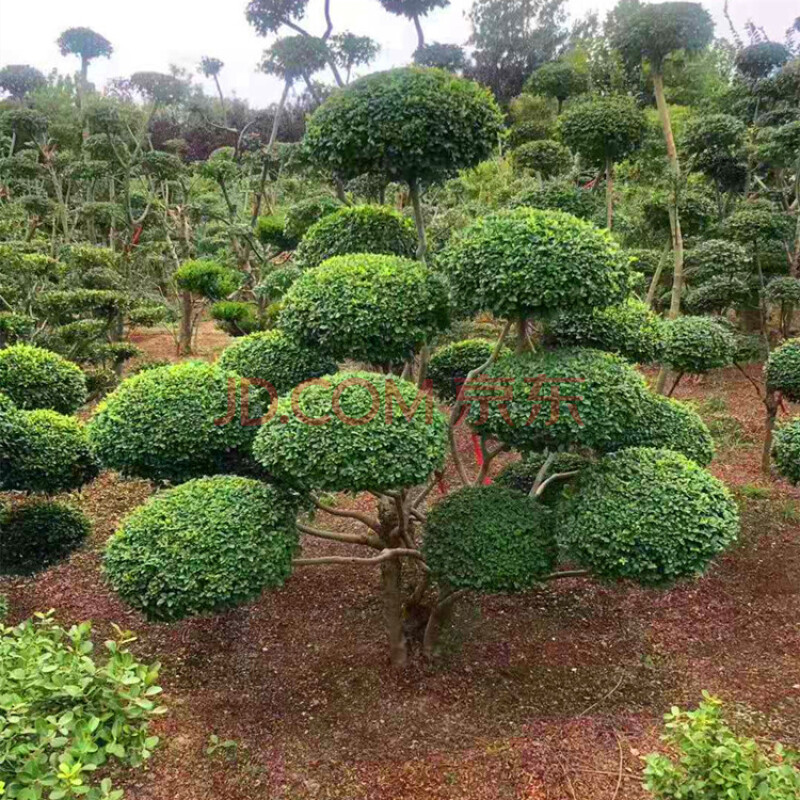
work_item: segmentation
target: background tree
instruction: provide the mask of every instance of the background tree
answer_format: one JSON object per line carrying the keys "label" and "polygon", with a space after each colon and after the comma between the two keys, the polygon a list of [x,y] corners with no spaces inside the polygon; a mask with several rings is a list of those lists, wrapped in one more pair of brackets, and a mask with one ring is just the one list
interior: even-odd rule
{"label": "background tree", "polygon": [[62,33],[57,41],[62,56],[71,55],[77,55],[81,61],[79,88],[79,102],[83,109],[84,96],[88,86],[88,71],[90,63],[98,57],[104,57],[109,58],[113,52],[113,47],[107,39],[89,28],[81,27],[67,29]]}
{"label": "background tree", "polygon": [[46,85],[47,81],[44,75],[34,67],[27,65],[8,65],[0,69],[0,88],[16,100],[22,100],[33,91]]}
{"label": "background tree", "polygon": [[464,48],[458,45],[435,42],[421,46],[414,52],[413,59],[415,64],[425,67],[438,68],[457,74],[462,74],[468,66],[468,60]]}
{"label": "background tree", "polygon": [[418,49],[425,46],[425,37],[421,22],[421,18],[427,15],[437,8],[444,8],[450,5],[450,0],[380,0],[381,5],[390,13],[408,18],[414,22],[418,37]]}
{"label": "background tree", "polygon": [[220,72],[224,66],[224,62],[217,58],[203,56],[198,67],[198,72],[208,78],[213,79],[219,98],[222,118],[224,123],[226,120],[226,114],[225,101],[219,78]]}
{"label": "background tree", "polygon": [[537,68],[528,80],[525,86],[525,90],[530,93],[555,98],[558,102],[558,108],[557,112],[560,116],[563,104],[567,99],[586,92],[589,87],[589,77],[588,72],[569,62],[561,60],[547,63]]}
{"label": "background tree", "polygon": [[329,46],[339,67],[345,71],[345,83],[349,84],[353,69],[360,66],[367,66],[372,63],[380,51],[380,45],[369,37],[356,35],[347,31],[331,37]]}

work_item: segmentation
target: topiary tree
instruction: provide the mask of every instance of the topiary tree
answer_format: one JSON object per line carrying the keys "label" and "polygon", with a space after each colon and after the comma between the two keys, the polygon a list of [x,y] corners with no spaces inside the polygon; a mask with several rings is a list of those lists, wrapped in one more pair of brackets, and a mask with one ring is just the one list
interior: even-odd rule
{"label": "topiary tree", "polygon": [[113,46],[105,37],[86,27],[77,27],[65,30],[59,37],[57,42],[62,56],[75,55],[79,57],[81,61],[79,88],[79,102],[82,110],[84,101],[84,95],[88,88],[88,71],[90,62],[100,57],[110,58],[113,52]]}
{"label": "topiary tree", "polygon": [[599,209],[594,195],[590,190],[582,188],[566,180],[551,180],[531,188],[527,188],[513,198],[510,204],[511,208],[526,207],[538,209],[561,211],[584,220],[592,220]]}
{"label": "topiary tree", "polygon": [[589,76],[588,72],[567,61],[554,61],[542,65],[536,69],[525,84],[525,91],[531,94],[554,98],[558,101],[558,114],[561,114],[563,103],[571,97],[585,93],[589,90]]}
{"label": "topiary tree", "polygon": [[529,170],[535,173],[542,179],[552,178],[567,171],[572,164],[572,156],[568,149],[561,143],[553,140],[544,139],[525,143],[513,150],[511,156],[515,166],[520,169]]}
{"label": "topiary tree", "polygon": [[417,49],[413,55],[413,60],[416,66],[441,69],[454,74],[462,74],[468,65],[468,59],[463,47],[453,44],[435,43],[425,44]]}
{"label": "topiary tree", "polygon": [[12,98],[20,101],[33,91],[46,85],[47,81],[43,73],[30,65],[7,65],[0,70],[0,89],[7,93]]}
{"label": "topiary tree", "polygon": [[329,45],[338,66],[345,71],[345,83],[349,85],[353,69],[360,66],[366,66],[372,63],[381,50],[381,45],[369,37],[356,35],[348,31],[331,37]]}
{"label": "topiary tree", "polygon": [[[489,360],[494,350],[494,342],[482,339],[466,339],[438,348],[433,354],[428,365],[427,376],[436,395],[443,401],[455,400],[469,373]],[[508,351],[504,349],[502,354],[506,355]]]}
{"label": "topiary tree", "polygon": [[0,390],[21,409],[51,409],[64,414],[73,414],[87,399],[87,386],[84,374],[77,365],[48,350],[24,344],[18,344],[0,351]]}
{"label": "topiary tree", "polygon": [[503,129],[502,115],[490,93],[475,83],[440,71],[415,67],[387,71],[362,78],[329,98],[309,119],[304,144],[314,162],[344,179],[351,179],[366,173],[382,173],[387,179],[406,183],[409,187],[419,239],[418,257],[424,258],[427,250],[421,200],[422,187],[455,175],[460,170],[473,166],[490,156]]}
{"label": "topiary tree", "polygon": [[226,121],[226,111],[224,94],[220,83],[219,76],[224,66],[224,62],[218,58],[203,56],[198,66],[198,72],[205,77],[213,80],[219,97],[221,114],[223,121]]}
{"label": "topiary tree", "polygon": [[768,77],[791,59],[792,54],[785,45],[776,42],[766,41],[760,41],[738,50],[735,57],[735,65],[738,72],[751,82],[755,83]]}
{"label": "topiary tree", "polygon": [[333,57],[327,43],[324,39],[303,34],[279,38],[264,52],[260,68],[265,73],[282,78],[289,85],[302,77],[310,94],[319,102],[319,98],[311,79],[313,75],[323,70]]}
{"label": "topiary tree", "polygon": [[780,327],[781,333],[784,339],[789,339],[790,329],[796,308],[800,305],[800,279],[788,276],[778,276],[769,282],[766,289],[766,296],[768,303],[779,309]]}
{"label": "topiary tree", "polygon": [[341,203],[335,198],[329,195],[323,195],[298,202],[287,210],[284,219],[284,234],[288,239],[299,242],[303,239],[310,228],[322,219],[342,209]]}
{"label": "topiary tree", "polygon": [[387,367],[405,363],[438,332],[449,325],[449,301],[447,287],[441,276],[420,263],[393,256],[357,254],[331,258],[318,267],[304,273],[291,287],[284,298],[284,308],[279,318],[279,328],[308,348],[318,348],[338,361],[349,358]]}
{"label": "topiary tree", "polygon": [[308,229],[295,254],[294,261],[300,267],[306,269],[316,267],[331,257],[360,253],[384,254],[412,258],[417,248],[413,222],[391,208],[364,205],[342,208],[325,216]]}
{"label": "topiary tree", "polygon": [[451,0],[380,0],[381,5],[390,13],[408,18],[414,22],[418,38],[418,49],[425,47],[425,38],[420,19],[436,9],[448,7]]}
{"label": "topiary tree", "polygon": [[612,229],[613,219],[614,165],[629,156],[639,145],[643,138],[647,127],[644,113],[631,98],[614,96],[594,98],[569,110],[560,121],[561,136],[567,145],[589,163],[605,169],[606,185],[607,227]]}
{"label": "topiary tree", "polygon": [[[762,398],[766,409],[766,432],[762,457],[762,470],[767,476],[770,471],[773,433],[783,397],[792,402],[800,402],[800,339],[790,339],[770,353],[764,369],[764,378],[765,390]],[[786,435],[790,440],[794,434],[790,433]]]}

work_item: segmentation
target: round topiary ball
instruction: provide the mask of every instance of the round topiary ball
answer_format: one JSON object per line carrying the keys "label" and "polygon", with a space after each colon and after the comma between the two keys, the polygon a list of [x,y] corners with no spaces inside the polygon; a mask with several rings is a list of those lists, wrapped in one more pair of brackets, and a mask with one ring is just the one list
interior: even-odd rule
{"label": "round topiary ball", "polygon": [[666,322],[665,329],[664,363],[679,373],[701,374],[711,370],[731,366],[736,352],[736,341],[731,332],[711,317],[693,316],[685,316]]}
{"label": "round topiary ball", "polygon": [[526,207],[537,209],[562,211],[584,220],[591,220],[597,213],[599,207],[596,196],[591,190],[584,189],[568,181],[556,179],[544,182],[540,185],[524,189],[521,193],[514,197],[510,204],[511,208]]}
{"label": "round topiary ball", "polygon": [[141,611],[151,620],[172,621],[195,615],[214,613],[256,599],[264,589],[280,587],[291,573],[293,555],[299,542],[295,524],[296,505],[278,488],[254,480],[231,476],[217,476],[192,481],[158,495],[124,519],[119,529],[108,543],[104,559],[106,575],[111,585],[129,605]]}
{"label": "round topiary ball", "polygon": [[502,211],[479,220],[461,232],[437,258],[437,265],[450,279],[459,310],[469,314],[487,310],[502,318],[546,316],[562,310],[579,310],[618,304],[626,298],[629,290],[630,265],[609,233],[581,220],[561,212],[519,208],[511,211]]}
{"label": "round topiary ball", "polygon": [[797,485],[800,481],[800,418],[794,418],[777,429],[774,434],[772,449],[772,457],[778,473],[793,484]]}
{"label": "round topiary ball", "polygon": [[4,393],[21,409],[27,410],[40,409],[50,409],[63,414],[72,414],[86,401],[87,391],[85,376],[77,365],[50,351],[24,344],[19,344],[0,351],[0,392]]}
{"label": "round topiary ball", "polygon": [[651,363],[659,360],[664,348],[664,323],[645,303],[631,297],[621,305],[580,312],[562,312],[548,324],[548,335],[560,346],[572,346],[589,347],[618,354],[635,363]]}
{"label": "round topiary ball", "polygon": [[257,428],[254,422],[263,410],[257,390],[249,389],[249,408],[243,414],[242,377],[214,365],[195,361],[148,370],[127,379],[99,405],[88,426],[89,439],[103,465],[127,476],[178,483],[200,476],[248,470],[253,466],[249,456]]}
{"label": "round topiary ball", "polygon": [[99,471],[98,462],[89,444],[84,426],[77,419],[44,409],[21,413],[15,418],[17,448],[8,455],[1,485],[5,490],[43,493],[53,495],[78,489],[95,477]]}
{"label": "round topiary ball", "polygon": [[62,560],[82,544],[91,531],[91,524],[84,514],[68,504],[43,501],[35,501],[0,512],[0,574],[27,575],[44,569]]}
{"label": "round topiary ball", "polygon": [[276,415],[259,430],[254,447],[255,457],[272,477],[296,488],[332,491],[387,491],[419,485],[443,465],[447,448],[447,421],[429,396],[419,391],[415,385],[402,379],[365,372],[343,372],[323,379],[279,399]]}
{"label": "round topiary ball", "polygon": [[313,197],[299,202],[288,209],[285,216],[284,232],[287,237],[296,241],[301,241],[311,227],[323,218],[340,210],[343,206],[337,199],[329,195],[323,195],[318,197]]}
{"label": "round topiary ball", "polygon": [[769,391],[780,392],[789,400],[793,402],[800,401],[800,339],[791,339],[770,353],[765,369],[766,384]]}
{"label": "round topiary ball", "polygon": [[296,251],[294,261],[300,267],[306,269],[315,267],[332,257],[357,253],[368,253],[392,255],[413,258],[417,247],[417,240],[414,222],[391,208],[366,205],[347,207],[324,217],[307,231]]}
{"label": "round topiary ball", "polygon": [[524,143],[511,152],[511,158],[518,169],[528,170],[541,175],[545,179],[552,178],[567,171],[572,164],[573,158],[568,148],[559,142],[551,139],[545,139]]}
{"label": "round topiary ball", "polygon": [[265,382],[271,385],[279,395],[310,379],[336,372],[338,368],[336,362],[317,349],[303,347],[288,337],[281,331],[273,330],[241,338],[224,350],[218,361],[218,366],[225,371],[234,372],[251,380]]}
{"label": "round topiary ball", "polygon": [[634,448],[611,454],[581,473],[574,496],[558,508],[557,530],[560,540],[571,557],[603,579],[631,579],[644,584],[662,584],[703,573],[712,559],[737,540],[739,529],[739,517],[736,503],[724,485],[695,463],[672,451],[647,448]]}
{"label": "round topiary ball", "polygon": [[382,365],[401,364],[412,357],[418,348],[449,325],[449,299],[447,285],[441,275],[430,270],[423,264],[394,256],[357,254],[330,259],[318,267],[303,274],[293,285],[284,298],[284,308],[279,317],[279,327],[290,337],[307,347],[321,350],[338,361],[349,359]]}
{"label": "round topiary ball", "polygon": [[551,510],[522,493],[497,484],[487,486],[463,488],[449,495],[429,511],[424,529],[422,550],[433,577],[457,589],[468,589],[487,594],[527,591],[553,571],[558,556]]}
{"label": "round topiary ball", "polygon": [[[481,339],[467,339],[444,346],[435,351],[429,362],[427,375],[437,396],[444,401],[455,400],[461,387],[469,373],[488,361],[495,348],[495,343]],[[502,348],[501,357],[510,354],[509,348]]]}

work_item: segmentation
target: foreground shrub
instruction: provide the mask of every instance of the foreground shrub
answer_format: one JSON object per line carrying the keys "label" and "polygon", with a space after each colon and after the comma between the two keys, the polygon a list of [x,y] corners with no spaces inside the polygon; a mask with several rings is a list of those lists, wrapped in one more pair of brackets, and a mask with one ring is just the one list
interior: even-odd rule
{"label": "foreground shrub", "polygon": [[306,269],[315,267],[332,257],[357,253],[368,253],[392,255],[413,258],[417,247],[417,241],[414,223],[391,208],[376,206],[355,206],[344,208],[323,218],[309,229],[300,244],[295,255],[295,262],[302,268]]}
{"label": "foreground shrub", "polygon": [[683,711],[675,707],[664,717],[667,731],[663,739],[680,757],[651,754],[646,760],[645,787],[658,800],[745,798],[768,798],[772,800],[794,800],[800,796],[800,772],[797,768],[798,755],[784,750],[778,743],[770,752],[754,740],[739,736],[724,723],[721,701],[704,692],[704,700],[695,711]]}
{"label": "foreground shrub", "polygon": [[95,656],[90,622],[64,630],[49,616],[39,615],[15,628],[0,629],[0,717],[4,720],[1,734],[0,783],[5,789],[4,797],[23,799],[28,798],[120,798],[120,793],[111,793],[111,781],[95,779],[95,769],[116,765],[136,767],[148,759],[160,740],[149,734],[149,723],[166,710],[156,704],[159,664],[147,666],[138,662],[125,646],[134,639],[129,633],[105,644],[105,658]]}
{"label": "foreground shrub", "polygon": [[672,451],[647,448],[633,448],[609,455],[580,474],[574,497],[558,508],[558,534],[569,555],[599,577],[610,579],[631,579],[646,584],[662,584],[703,573],[711,560],[738,539],[739,519],[735,502],[723,484],[695,463]]}
{"label": "foreground shrub", "polygon": [[126,602],[153,620],[170,621],[200,614],[213,613],[253,600],[265,589],[280,586],[290,574],[292,558],[298,542],[295,526],[296,507],[293,500],[276,488],[254,480],[230,476],[218,476],[189,482],[154,497],[123,520],[120,528],[109,542],[105,554],[105,569],[109,582]]}
{"label": "foreground shrub", "polygon": [[770,353],[765,369],[766,384],[769,391],[779,392],[792,402],[800,401],[800,339],[791,339]]}
{"label": "foreground shrub", "polygon": [[772,447],[772,454],[778,473],[795,485],[800,484],[800,418],[795,418],[779,428],[775,431]]}
{"label": "foreground shrub", "polygon": [[[494,350],[495,343],[482,339],[467,339],[439,348],[430,359],[427,375],[437,396],[444,401],[455,400],[461,387],[469,373],[488,361]],[[508,355],[510,351],[505,347],[501,355]]]}
{"label": "foreground shrub", "polygon": [[519,592],[529,589],[552,571],[556,563],[557,550],[550,510],[524,494],[497,484],[488,486],[464,488],[451,494],[432,508],[426,520],[422,549],[433,576],[456,589],[469,589],[483,593]]}
{"label": "foreground shrub", "polygon": [[711,317],[683,316],[666,323],[665,334],[664,362],[675,371],[680,373],[701,374],[714,369],[726,367],[732,365],[736,350],[736,340],[731,332]]}
{"label": "foreground shrub", "polygon": [[62,560],[83,543],[92,528],[89,521],[80,511],[67,504],[35,501],[28,504],[16,506],[0,513],[0,573],[18,575],[29,574],[43,569]]}
{"label": "foreground shrub", "polygon": [[219,359],[218,366],[229,372],[234,372],[248,379],[267,382],[281,395],[308,380],[336,372],[338,368],[336,362],[319,350],[304,347],[288,337],[281,331],[276,330],[256,334],[240,339],[224,350]]}
{"label": "foreground shrub", "polygon": [[19,344],[0,351],[0,392],[4,393],[21,409],[51,409],[63,414],[72,414],[85,402],[87,394],[85,378],[79,367],[52,352],[28,345]]}

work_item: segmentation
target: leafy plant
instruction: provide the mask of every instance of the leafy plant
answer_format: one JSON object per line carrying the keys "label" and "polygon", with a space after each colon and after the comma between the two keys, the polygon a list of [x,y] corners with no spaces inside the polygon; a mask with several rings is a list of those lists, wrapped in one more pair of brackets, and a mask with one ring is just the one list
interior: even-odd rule
{"label": "leafy plant", "polygon": [[[481,339],[466,339],[447,345],[436,350],[430,359],[427,375],[437,396],[446,401],[455,400],[462,385],[470,372],[488,361],[494,350],[494,342]],[[505,347],[501,354],[506,356],[509,352]]]}

